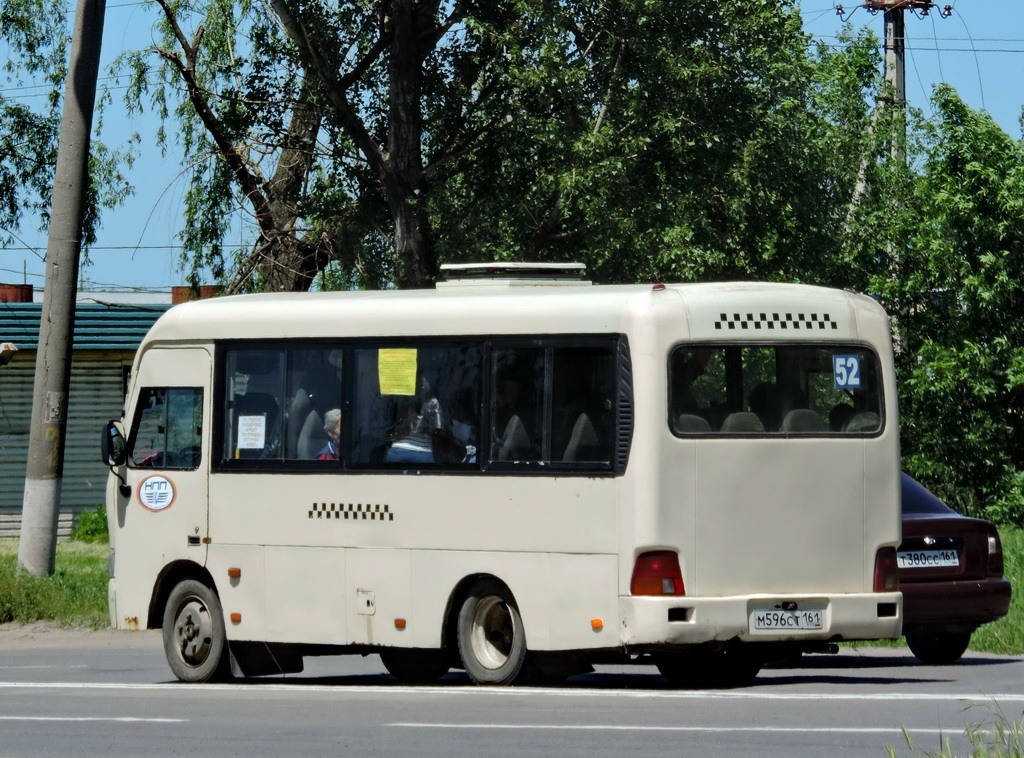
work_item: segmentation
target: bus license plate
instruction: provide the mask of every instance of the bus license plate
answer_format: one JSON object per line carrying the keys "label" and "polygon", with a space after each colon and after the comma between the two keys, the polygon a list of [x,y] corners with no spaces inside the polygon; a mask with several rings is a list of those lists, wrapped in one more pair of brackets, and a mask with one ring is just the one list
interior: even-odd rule
{"label": "bus license plate", "polygon": [[750,627],[752,631],[772,630],[821,630],[823,626],[823,610],[783,610],[772,608],[774,609],[756,609],[751,612],[749,618]]}
{"label": "bus license plate", "polygon": [[897,555],[898,568],[959,567],[959,558],[957,550],[924,550],[922,551],[900,551]]}

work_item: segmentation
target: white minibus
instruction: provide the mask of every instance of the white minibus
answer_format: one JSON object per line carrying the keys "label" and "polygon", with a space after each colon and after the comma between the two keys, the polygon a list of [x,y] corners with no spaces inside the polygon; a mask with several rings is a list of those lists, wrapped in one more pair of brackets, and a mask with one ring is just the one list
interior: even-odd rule
{"label": "white minibus", "polygon": [[107,507],[111,540],[109,603],[111,623],[119,629],[161,629],[171,671],[186,682],[301,671],[304,656],[374,652],[399,680],[431,681],[458,667],[479,685],[562,678],[603,662],[653,663],[669,681],[683,685],[736,684],[752,679],[767,661],[833,648],[840,641],[899,637],[902,616],[894,552],[900,538],[898,417],[889,320],[870,297],[813,286],[755,283],[599,286],[546,266],[456,266],[436,290],[242,295],[174,306],[153,325],[134,360],[122,419],[104,428],[103,457],[111,468]]}

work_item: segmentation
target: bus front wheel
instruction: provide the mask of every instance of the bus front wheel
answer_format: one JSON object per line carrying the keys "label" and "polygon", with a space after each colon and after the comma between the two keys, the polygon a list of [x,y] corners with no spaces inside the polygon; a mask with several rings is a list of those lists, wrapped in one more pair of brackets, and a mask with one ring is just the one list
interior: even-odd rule
{"label": "bus front wheel", "polygon": [[460,657],[466,672],[474,683],[484,685],[512,685],[522,676],[527,653],[524,628],[518,608],[508,589],[496,581],[488,580],[474,585],[460,608],[458,619],[458,645]]}
{"label": "bus front wheel", "polygon": [[172,671],[180,681],[194,683],[229,678],[229,667],[225,626],[222,608],[216,593],[204,584],[195,580],[185,580],[176,585],[169,596],[164,613],[162,631],[165,654]]}

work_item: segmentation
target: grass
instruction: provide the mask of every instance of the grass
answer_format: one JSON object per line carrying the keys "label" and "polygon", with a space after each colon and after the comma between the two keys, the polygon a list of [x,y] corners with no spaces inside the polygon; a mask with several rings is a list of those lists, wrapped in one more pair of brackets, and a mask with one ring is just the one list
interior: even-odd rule
{"label": "grass", "polygon": [[108,626],[109,622],[107,611],[108,545],[101,543],[64,542],[57,545],[55,572],[51,577],[37,577],[20,570],[17,565],[18,541],[13,539],[0,539],[0,623],[15,622],[27,623],[45,621],[64,627],[75,627],[96,629]]}
{"label": "grass", "polygon": [[1008,615],[998,621],[982,626],[972,636],[971,649],[977,651],[1010,654],[1024,654],[1024,530],[1000,526],[999,531],[1004,553],[1004,574],[1010,581],[1013,587],[1013,595]]}

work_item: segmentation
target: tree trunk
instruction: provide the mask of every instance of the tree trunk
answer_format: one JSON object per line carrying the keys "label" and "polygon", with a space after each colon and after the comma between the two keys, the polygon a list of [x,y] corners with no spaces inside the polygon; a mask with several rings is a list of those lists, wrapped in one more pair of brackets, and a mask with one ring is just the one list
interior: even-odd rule
{"label": "tree trunk", "polygon": [[422,111],[420,82],[423,58],[420,48],[420,38],[433,27],[434,19],[431,2],[420,5],[413,0],[395,0],[392,10],[393,37],[389,65],[390,74],[389,121],[387,156],[387,176],[382,178],[394,227],[398,286],[405,288],[422,288],[431,285],[436,277],[436,259],[426,220],[423,204],[426,200],[425,193],[421,193],[423,172],[422,139]]}

